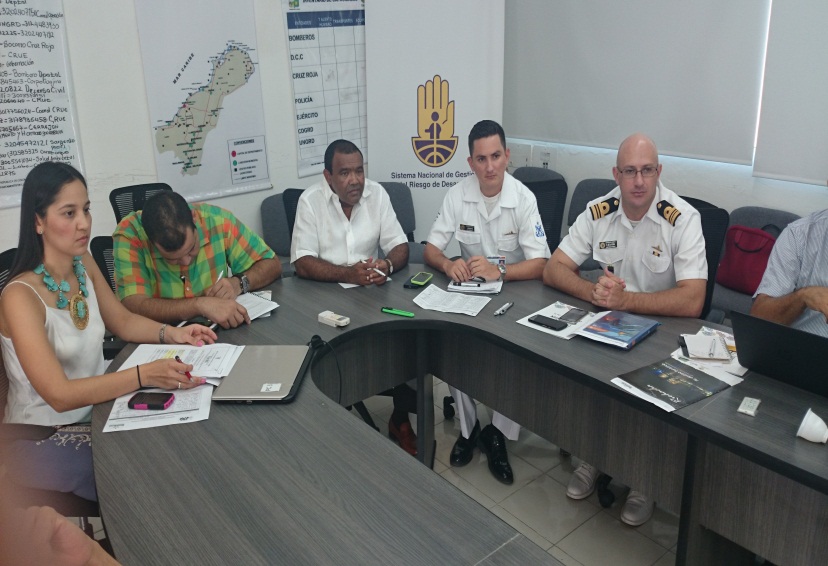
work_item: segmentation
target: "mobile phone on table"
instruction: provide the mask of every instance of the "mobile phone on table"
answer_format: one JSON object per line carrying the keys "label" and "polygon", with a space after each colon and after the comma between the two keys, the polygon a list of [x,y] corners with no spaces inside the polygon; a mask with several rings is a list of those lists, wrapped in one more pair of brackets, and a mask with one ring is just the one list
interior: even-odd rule
{"label": "mobile phone on table", "polygon": [[564,329],[568,327],[567,323],[560,320],[551,318],[546,316],[538,315],[534,315],[528,319],[529,322],[552,330],[559,331]]}
{"label": "mobile phone on table", "polygon": [[165,410],[171,405],[175,398],[174,394],[170,393],[152,392],[138,392],[129,399],[128,406],[131,409],[146,410]]}
{"label": "mobile phone on table", "polygon": [[559,320],[572,324],[576,323],[582,319],[587,313],[587,311],[581,308],[573,307],[565,313],[559,317]]}
{"label": "mobile phone on table", "polygon": [[403,287],[410,288],[415,288],[422,287],[429,283],[433,276],[433,274],[428,272],[419,272],[414,275],[410,277]]}

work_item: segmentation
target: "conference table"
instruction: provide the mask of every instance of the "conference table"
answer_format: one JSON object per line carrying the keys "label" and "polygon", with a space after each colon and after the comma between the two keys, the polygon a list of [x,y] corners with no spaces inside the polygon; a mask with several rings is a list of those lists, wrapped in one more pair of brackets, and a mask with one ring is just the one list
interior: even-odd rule
{"label": "conference table", "polygon": [[[316,334],[327,344],[319,348],[296,400],[288,405],[212,403],[209,421],[102,435],[112,402],[94,407],[93,438],[96,479],[102,513],[115,553],[125,564],[248,563],[332,564],[345,563],[445,564],[556,563],[549,555],[347,412],[344,407],[408,380],[418,381],[418,460],[431,465],[434,451],[432,376],[436,376],[611,475],[615,480],[651,495],[660,506],[680,516],[677,564],[748,564],[755,552],[778,564],[828,563],[825,535],[828,517],[828,456],[824,447],[794,437],[806,408],[828,417],[828,400],[749,372],[745,382],[671,414],[614,386],[611,378],[668,357],[681,333],[696,333],[702,321],[652,316],[662,324],[655,333],[628,352],[578,337],[565,341],[514,322],[556,301],[595,310],[592,306],[534,281],[506,283],[476,317],[421,309],[412,302],[419,291],[402,288],[404,280],[424,267],[414,264],[398,271],[387,285],[349,289],[295,277],[278,280],[268,287],[280,308],[247,326],[219,333],[220,341],[246,345],[305,344]],[[327,309],[352,319],[344,329],[319,324],[317,314]],[[744,395],[763,399],[756,418],[735,412]],[[403,318],[379,312],[383,305],[415,312],[415,318]],[[492,316],[507,300],[516,303],[504,316]],[[435,273],[434,284],[446,288],[447,278]],[[113,362],[114,368],[125,359],[130,347]]]}

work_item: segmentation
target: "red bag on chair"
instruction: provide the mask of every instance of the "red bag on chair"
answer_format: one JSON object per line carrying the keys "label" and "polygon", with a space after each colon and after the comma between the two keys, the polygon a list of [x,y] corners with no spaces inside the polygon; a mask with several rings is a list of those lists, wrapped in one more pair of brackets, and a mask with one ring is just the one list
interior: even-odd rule
{"label": "red bag on chair", "polygon": [[735,225],[728,228],[725,239],[725,248],[723,257],[719,265],[716,278],[717,283],[729,288],[746,294],[753,295],[758,287],[764,274],[772,248],[776,240],[772,235],[761,229]]}

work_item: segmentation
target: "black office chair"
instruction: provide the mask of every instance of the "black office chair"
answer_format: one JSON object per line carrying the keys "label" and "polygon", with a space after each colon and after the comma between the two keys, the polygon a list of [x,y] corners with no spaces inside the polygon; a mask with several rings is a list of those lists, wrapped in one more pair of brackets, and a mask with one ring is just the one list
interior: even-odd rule
{"label": "black office chair", "polygon": [[[614,189],[617,185],[614,179],[591,178],[580,181],[576,186],[571,197],[567,219],[567,225],[571,227],[574,223],[578,216],[586,210],[587,203],[597,198],[604,196]],[[592,258],[588,258],[580,267],[580,271],[589,271],[600,270],[600,264]]]}
{"label": "black office chair", "polygon": [[17,248],[11,248],[0,253],[0,292],[4,288],[9,278],[10,273],[16,254]]}
{"label": "black office chair", "polygon": [[414,232],[416,228],[415,215],[414,207],[410,189],[405,183],[395,182],[381,182],[382,186],[384,187],[390,198],[392,206],[403,230],[407,237],[409,246],[409,263],[424,263],[423,255],[425,244],[424,242],[415,242],[414,237]]}
{"label": "black office chair", "polygon": [[303,189],[289,188],[282,193],[285,212],[286,214],[288,228],[288,232],[292,235],[295,222],[295,217],[299,199],[302,196]]}
{"label": "black office chair", "polygon": [[157,193],[166,190],[173,190],[167,183],[146,183],[113,189],[110,193],[109,199],[115,215],[117,224],[126,216],[132,212],[142,210],[145,202],[148,198]]}
{"label": "black office chair", "polygon": [[568,190],[567,184],[563,176],[550,169],[535,167],[519,167],[514,171],[513,176],[529,188],[535,196],[550,251],[554,251],[560,243],[563,218]]}
{"label": "black office chair", "polygon": [[[113,240],[112,236],[95,236],[90,242],[90,252],[98,267],[105,277],[113,293],[117,292],[114,277],[114,259]],[[103,346],[104,358],[108,360],[112,359],[122,350],[126,343],[107,331],[104,337]]]}
{"label": "black office chair", "polygon": [[282,277],[289,277],[294,274],[290,260],[292,233],[289,229],[284,197],[284,192],[266,197],[260,205],[260,211],[262,223],[263,237],[266,244],[279,256],[282,266]]}
{"label": "black office chair", "polygon": [[703,200],[692,197],[683,196],[681,197],[699,211],[701,217],[702,231],[704,236],[706,257],[708,268],[708,277],[704,305],[700,318],[717,323],[722,323],[724,319],[724,311],[711,308],[716,276],[725,237],[729,222],[730,215],[727,211]]}

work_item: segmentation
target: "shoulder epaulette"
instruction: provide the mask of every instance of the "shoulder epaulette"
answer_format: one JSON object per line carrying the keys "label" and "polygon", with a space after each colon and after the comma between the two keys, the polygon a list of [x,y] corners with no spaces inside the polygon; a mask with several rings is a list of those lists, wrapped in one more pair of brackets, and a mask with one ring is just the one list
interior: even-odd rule
{"label": "shoulder epaulette", "polygon": [[681,212],[667,201],[663,200],[657,203],[657,208],[658,214],[674,226],[676,221],[681,214]]}
{"label": "shoulder epaulette", "polygon": [[597,220],[618,210],[620,202],[618,198],[613,197],[601,202],[594,204],[589,207],[593,220]]}

